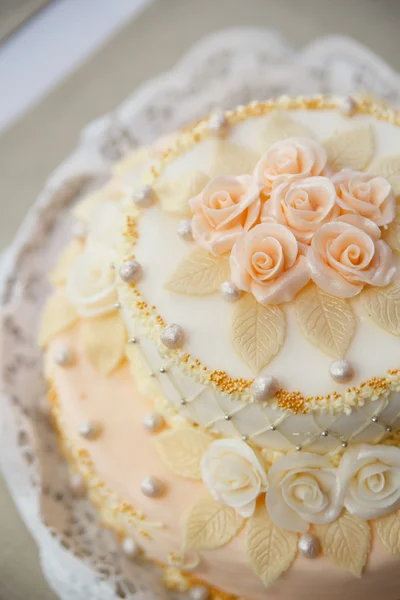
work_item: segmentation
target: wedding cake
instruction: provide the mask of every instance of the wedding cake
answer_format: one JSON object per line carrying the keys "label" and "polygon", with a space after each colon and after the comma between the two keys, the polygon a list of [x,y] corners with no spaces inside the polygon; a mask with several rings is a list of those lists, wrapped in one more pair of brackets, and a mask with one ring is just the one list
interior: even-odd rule
{"label": "wedding cake", "polygon": [[44,309],[39,341],[45,351],[45,368],[54,423],[71,469],[71,485],[78,494],[84,487],[103,523],[118,534],[122,549],[131,560],[159,563],[167,587],[190,594],[193,600],[239,597],[251,600],[400,599],[400,208],[400,115],[371,99],[314,96],[256,102],[213,114],[152,147],[138,149],[116,164],[108,184],[83,199],[73,210],[75,222],[70,241],[49,275],[53,291]]}

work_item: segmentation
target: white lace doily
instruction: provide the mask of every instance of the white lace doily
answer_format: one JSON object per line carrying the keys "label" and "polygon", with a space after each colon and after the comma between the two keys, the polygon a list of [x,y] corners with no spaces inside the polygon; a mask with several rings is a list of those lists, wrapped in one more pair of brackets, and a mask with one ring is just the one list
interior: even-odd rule
{"label": "white lace doily", "polygon": [[73,498],[68,489],[66,467],[58,453],[56,438],[44,413],[45,386],[41,374],[41,356],[35,342],[39,313],[48,289],[45,275],[56,251],[65,243],[70,225],[66,208],[90,187],[99,185],[107,176],[111,162],[133,147],[146,143],[201,116],[214,107],[227,107],[283,94],[342,93],[367,90],[395,104],[400,104],[400,77],[380,59],[363,47],[346,38],[330,37],[317,40],[298,53],[276,32],[260,29],[237,29],[218,33],[201,42],[170,72],[146,84],[113,113],[85,127],[77,151],[50,177],[42,194],[26,218],[14,243],[7,253],[3,266],[4,275],[0,291],[2,306],[1,338],[2,372],[2,414],[1,459],[5,477],[23,518],[38,544],[44,573],[51,586],[62,600],[102,600],[154,598],[167,595],[160,584],[160,570],[147,563],[132,563],[123,557],[113,535],[97,525],[95,513],[86,500]]}

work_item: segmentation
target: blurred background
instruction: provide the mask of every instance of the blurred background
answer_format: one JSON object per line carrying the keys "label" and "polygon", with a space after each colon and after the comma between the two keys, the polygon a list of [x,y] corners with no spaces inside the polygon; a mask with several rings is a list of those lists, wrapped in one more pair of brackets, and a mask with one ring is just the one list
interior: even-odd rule
{"label": "blurred background", "polygon": [[[81,129],[91,120],[113,109],[146,80],[172,67],[194,43],[209,33],[227,27],[251,25],[278,29],[293,46],[299,48],[316,38],[331,34],[340,34],[352,37],[380,56],[396,70],[400,71],[400,46],[399,42],[400,0],[55,0],[0,0],[0,254],[11,241],[22,219],[40,191],[47,176],[74,148]],[[44,581],[40,571],[40,559],[33,542],[18,516],[0,475],[0,600],[48,600],[56,598]]]}

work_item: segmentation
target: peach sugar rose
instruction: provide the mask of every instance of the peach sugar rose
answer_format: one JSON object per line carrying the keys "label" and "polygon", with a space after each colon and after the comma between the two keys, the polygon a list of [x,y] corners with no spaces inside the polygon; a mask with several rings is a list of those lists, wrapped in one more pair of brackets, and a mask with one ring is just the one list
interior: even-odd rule
{"label": "peach sugar rose", "polygon": [[394,192],[390,183],[387,179],[362,172],[356,171],[349,169],[344,169],[334,175],[332,180],[336,188],[337,198],[336,202],[340,209],[342,214],[358,214],[373,221],[379,226],[386,226],[395,218],[396,206],[396,202]]}
{"label": "peach sugar rose", "polygon": [[345,215],[329,223],[325,224],[315,233],[310,246],[307,250],[307,256],[311,277],[318,287],[330,295],[342,298],[349,298],[358,294],[366,284],[379,287],[388,285],[395,274],[396,269],[393,263],[392,252],[389,246],[381,239],[381,232],[378,226],[370,220],[358,215]]}
{"label": "peach sugar rose", "polygon": [[282,179],[291,180],[318,175],[322,174],[327,162],[327,155],[325,150],[321,144],[309,138],[291,137],[274,143],[262,157],[256,166],[254,173],[254,177],[262,190],[263,195],[268,196],[276,183]]}
{"label": "peach sugar rose", "polygon": [[252,293],[258,302],[264,305],[273,304],[290,301],[308,282],[310,277],[305,256],[299,254],[299,245],[293,233],[285,226],[274,223],[262,223],[240,236],[232,250],[230,258],[231,276],[233,281],[239,289]]}
{"label": "peach sugar rose", "polygon": [[251,228],[256,222],[260,214],[261,204],[259,193],[259,188],[251,175],[243,175],[241,176],[222,176],[216,177],[209,182],[201,193],[189,201],[190,206],[194,214],[192,221],[192,228],[193,236],[198,244],[214,254],[223,254],[231,249],[240,235]]}
{"label": "peach sugar rose", "polygon": [[309,244],[313,236],[321,225],[339,216],[339,209],[336,204],[336,193],[334,185],[327,177],[315,176],[293,181],[284,181],[276,186],[273,190],[270,197],[263,206],[261,220],[265,222],[271,221],[286,225],[292,232],[300,243]]}

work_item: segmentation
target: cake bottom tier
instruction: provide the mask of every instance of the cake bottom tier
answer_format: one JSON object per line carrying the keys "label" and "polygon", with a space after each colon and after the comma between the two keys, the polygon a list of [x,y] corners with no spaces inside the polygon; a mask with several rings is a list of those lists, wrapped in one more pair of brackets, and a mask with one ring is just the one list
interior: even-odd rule
{"label": "cake bottom tier", "polygon": [[[219,549],[200,552],[198,565],[189,571],[191,558],[187,556],[185,565],[180,564],[182,514],[197,500],[208,495],[202,483],[177,476],[166,467],[157,453],[152,435],[143,426],[143,418],[153,408],[150,400],[143,397],[137,390],[128,365],[122,365],[112,376],[102,377],[93,368],[79,347],[78,327],[60,335],[51,345],[47,354],[46,372],[50,383],[50,396],[53,414],[63,447],[73,467],[81,471],[86,480],[89,495],[94,502],[102,521],[121,535],[127,535],[135,539],[149,559],[167,566],[165,573],[166,582],[182,590],[200,581],[209,587],[211,597],[224,596],[219,592],[251,600],[349,600],[364,600],[380,598],[387,600],[400,600],[400,568],[399,559],[389,554],[374,536],[367,566],[361,578],[337,567],[322,555],[312,560],[299,556],[285,574],[269,588],[265,588],[259,577],[254,573],[246,555],[245,530],[241,531],[230,543]],[[165,485],[165,493],[158,497],[148,497],[141,492],[142,481],[149,476],[159,479]],[[67,367],[60,367],[53,359],[60,345],[71,347],[74,353],[73,363]],[[82,425],[93,423],[99,427],[84,437],[82,433]]]}

